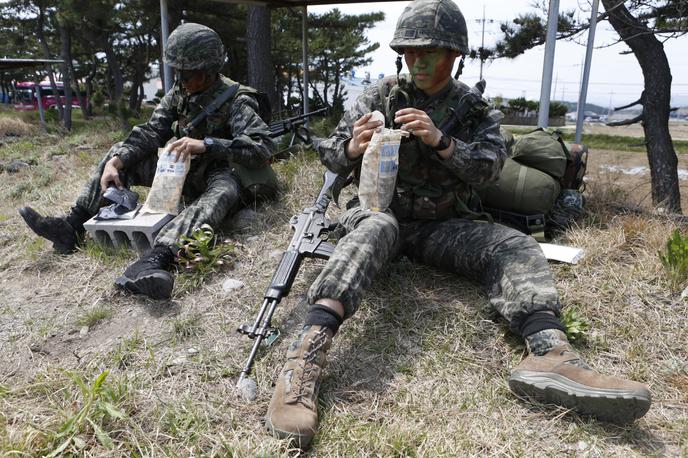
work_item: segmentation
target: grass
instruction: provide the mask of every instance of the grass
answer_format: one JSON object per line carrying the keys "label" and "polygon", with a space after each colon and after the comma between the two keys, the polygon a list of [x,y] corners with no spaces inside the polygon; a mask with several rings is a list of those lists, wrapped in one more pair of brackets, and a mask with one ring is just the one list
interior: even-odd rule
{"label": "grass", "polygon": [[[136,254],[102,248],[88,241],[85,248],[70,256],[53,256],[50,244],[33,236],[20,221],[16,206],[31,203],[40,211],[55,214],[68,210],[83,180],[120,133],[110,131],[108,121],[99,119],[61,137],[45,131],[0,146],[1,161],[20,153],[37,158],[33,167],[19,174],[1,174],[0,260],[2,266],[0,323],[0,456],[46,456],[56,451],[66,456],[297,456],[287,443],[266,435],[262,424],[276,377],[285,361],[285,353],[306,315],[305,294],[324,262],[305,259],[289,295],[279,304],[273,322],[283,334],[273,347],[260,349],[254,371],[259,393],[252,404],[239,399],[233,387],[253,341],[236,334],[235,327],[254,318],[279,258],[270,253],[282,251],[290,239],[289,217],[312,203],[320,187],[322,169],[312,151],[275,164],[281,180],[281,200],[258,208],[259,218],[250,231],[224,234],[243,246],[235,252],[234,269],[218,269],[191,290],[175,294],[171,301],[151,301],[121,293],[111,283]],[[560,237],[556,242],[583,248],[587,254],[577,266],[551,264],[569,329],[585,330],[574,346],[588,363],[605,374],[637,378],[650,385],[655,404],[645,418],[629,426],[609,426],[562,410],[524,402],[511,394],[505,380],[524,355],[523,341],[486,310],[486,298],[479,285],[403,259],[393,262],[370,287],[356,315],[342,326],[328,355],[319,404],[321,424],[309,456],[443,456],[688,456],[688,329],[685,325],[688,301],[671,289],[658,254],[679,225],[665,218],[617,214],[614,204],[631,200],[636,192],[614,180],[603,181],[591,170],[586,196],[590,212],[581,225]],[[246,287],[226,293],[221,286],[228,277],[244,281]],[[14,199],[8,193],[24,180],[34,186]],[[50,171],[50,182],[38,187],[42,164]],[[80,319],[92,327],[85,336],[74,331]],[[37,338],[48,352],[38,354],[28,350]],[[328,214],[334,218],[342,211],[332,206]],[[99,305],[111,315],[99,318]]]}
{"label": "grass", "polygon": [[108,319],[113,316],[114,313],[112,309],[104,306],[97,306],[87,311],[76,320],[76,325],[81,327],[86,326],[90,328],[98,324],[103,321]]}

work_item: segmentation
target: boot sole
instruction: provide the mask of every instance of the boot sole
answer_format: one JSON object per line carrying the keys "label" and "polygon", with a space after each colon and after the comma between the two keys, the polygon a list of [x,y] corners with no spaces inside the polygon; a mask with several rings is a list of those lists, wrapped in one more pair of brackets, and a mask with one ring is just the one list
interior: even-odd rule
{"label": "boot sole", "polygon": [[131,279],[125,276],[121,276],[115,280],[115,284],[135,294],[141,294],[157,300],[166,299],[170,299],[174,283],[174,278],[169,272],[155,272],[136,279]]}
{"label": "boot sole", "polygon": [[601,420],[617,424],[628,424],[645,415],[651,406],[651,396],[648,390],[621,390],[594,388],[580,384],[558,374],[529,371],[517,371],[512,374],[508,381],[511,391],[520,396],[530,398],[543,403],[563,406],[585,415],[593,416]]}
{"label": "boot sole", "polygon": [[314,434],[309,435],[296,433],[285,431],[275,427],[268,418],[265,418],[265,425],[268,431],[275,437],[282,439],[288,439],[301,449],[307,448],[310,444],[314,436]]}

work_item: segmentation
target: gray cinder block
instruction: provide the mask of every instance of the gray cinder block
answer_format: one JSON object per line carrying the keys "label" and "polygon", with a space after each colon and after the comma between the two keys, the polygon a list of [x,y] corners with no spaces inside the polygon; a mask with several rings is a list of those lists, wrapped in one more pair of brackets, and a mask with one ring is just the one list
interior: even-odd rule
{"label": "gray cinder block", "polygon": [[163,226],[174,217],[168,214],[138,214],[135,218],[131,219],[99,220],[92,218],[85,223],[84,227],[96,242],[103,245],[119,247],[124,246],[142,253],[152,248],[155,237]]}

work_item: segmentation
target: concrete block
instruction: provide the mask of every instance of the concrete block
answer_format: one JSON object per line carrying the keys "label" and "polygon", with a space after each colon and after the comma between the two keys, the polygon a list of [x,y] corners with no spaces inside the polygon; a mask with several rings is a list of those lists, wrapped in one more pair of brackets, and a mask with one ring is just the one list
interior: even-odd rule
{"label": "concrete block", "polygon": [[165,214],[138,214],[134,219],[97,220],[91,217],[83,226],[97,243],[107,246],[124,247],[135,250],[140,254],[152,248],[155,238],[163,226],[173,218],[173,215]]}

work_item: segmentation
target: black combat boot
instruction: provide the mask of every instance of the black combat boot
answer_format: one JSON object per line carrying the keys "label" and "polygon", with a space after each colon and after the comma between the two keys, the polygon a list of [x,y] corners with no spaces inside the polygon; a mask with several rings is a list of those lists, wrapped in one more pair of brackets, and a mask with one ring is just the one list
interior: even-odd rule
{"label": "black combat boot", "polygon": [[55,250],[61,254],[69,254],[74,252],[79,242],[83,237],[85,230],[83,225],[91,216],[85,208],[75,205],[66,216],[58,217],[54,217],[42,216],[30,207],[23,207],[18,210],[20,214],[30,229],[40,236],[52,242]]}
{"label": "black combat boot", "polygon": [[174,285],[174,277],[169,271],[175,266],[175,254],[168,246],[162,245],[156,245],[153,249],[141,256],[141,258],[132,264],[125,270],[124,274],[115,280],[115,284],[135,294],[142,294],[154,299],[169,299]]}

